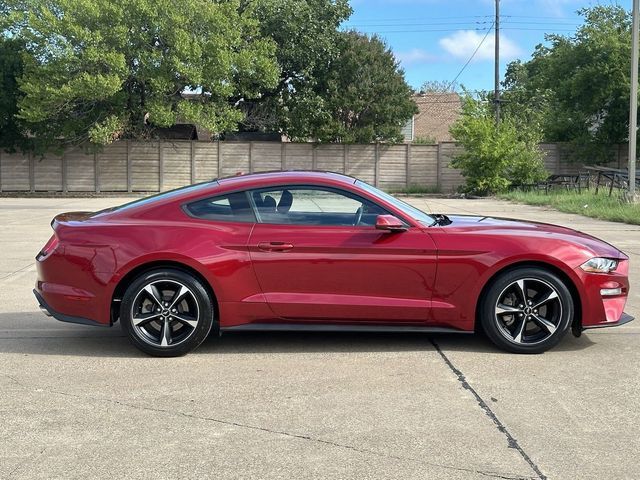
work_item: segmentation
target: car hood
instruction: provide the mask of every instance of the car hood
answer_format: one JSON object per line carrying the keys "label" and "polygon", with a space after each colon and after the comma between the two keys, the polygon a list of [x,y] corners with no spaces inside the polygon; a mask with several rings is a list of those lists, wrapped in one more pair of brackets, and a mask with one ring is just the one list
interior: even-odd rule
{"label": "car hood", "polygon": [[551,239],[564,241],[578,245],[591,251],[594,255],[611,258],[627,258],[625,254],[612,245],[591,235],[569,228],[551,224],[507,218],[466,215],[449,215],[450,224],[443,227],[448,230],[452,229],[460,231],[473,231],[477,233],[481,232],[493,235],[507,235],[511,237],[525,236],[530,237],[537,237],[541,239]]}

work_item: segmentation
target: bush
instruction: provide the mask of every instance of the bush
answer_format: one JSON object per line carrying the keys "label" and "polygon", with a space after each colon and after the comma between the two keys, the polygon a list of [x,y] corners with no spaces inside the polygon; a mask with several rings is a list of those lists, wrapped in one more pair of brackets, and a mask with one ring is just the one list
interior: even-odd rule
{"label": "bush", "polygon": [[493,109],[488,101],[467,96],[464,100],[461,116],[450,129],[454,139],[465,149],[452,160],[452,166],[460,169],[465,179],[462,191],[480,195],[486,195],[505,191],[513,184],[530,184],[542,180],[548,176],[542,160],[543,154],[538,145],[541,139],[540,132],[536,125],[520,124],[517,119],[508,117],[501,120],[499,124],[495,124]]}
{"label": "bush", "polygon": [[438,143],[435,138],[436,137],[428,136],[423,136],[419,137],[416,137],[412,142],[413,144],[418,145],[435,145]]}

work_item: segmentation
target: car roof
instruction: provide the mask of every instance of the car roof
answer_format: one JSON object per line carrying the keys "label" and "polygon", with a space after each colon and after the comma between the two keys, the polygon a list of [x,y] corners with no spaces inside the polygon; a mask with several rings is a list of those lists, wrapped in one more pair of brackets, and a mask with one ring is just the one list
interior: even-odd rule
{"label": "car roof", "polygon": [[287,170],[285,171],[270,171],[247,174],[240,173],[234,176],[227,177],[218,179],[218,183],[226,188],[241,188],[245,186],[248,188],[261,184],[267,185],[281,183],[313,182],[317,181],[326,182],[328,179],[331,183],[354,184],[357,178],[340,173],[327,171],[307,170]]}

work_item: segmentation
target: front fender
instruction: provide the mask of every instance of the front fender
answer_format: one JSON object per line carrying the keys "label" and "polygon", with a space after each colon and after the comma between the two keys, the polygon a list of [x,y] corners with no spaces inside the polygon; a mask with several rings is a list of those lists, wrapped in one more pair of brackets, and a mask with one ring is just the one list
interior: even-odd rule
{"label": "front fender", "polygon": [[579,295],[581,311],[585,311],[587,307],[585,300],[585,294],[582,282],[575,270],[571,268],[565,263],[554,257],[542,254],[523,254],[507,258],[502,260],[493,265],[481,274],[477,281],[473,294],[475,301],[471,307],[471,304],[464,314],[475,319],[478,306],[481,300],[481,296],[485,288],[491,284],[492,279],[503,272],[513,268],[529,266],[546,267],[560,273],[572,283],[568,287],[573,290]]}

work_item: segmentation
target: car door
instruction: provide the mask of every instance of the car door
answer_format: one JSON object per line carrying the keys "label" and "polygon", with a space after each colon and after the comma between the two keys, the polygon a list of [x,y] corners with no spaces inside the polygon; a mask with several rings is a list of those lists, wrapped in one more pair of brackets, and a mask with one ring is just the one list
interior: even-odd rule
{"label": "car door", "polygon": [[409,227],[405,232],[385,232],[375,228],[376,215],[388,213],[381,207],[348,191],[314,186],[288,186],[251,191],[250,196],[256,211],[257,221],[249,240],[250,257],[259,283],[268,303],[276,315],[289,322],[335,321],[384,323],[394,321],[421,325],[429,320],[430,303],[436,269],[435,245],[428,234],[418,227]]}

